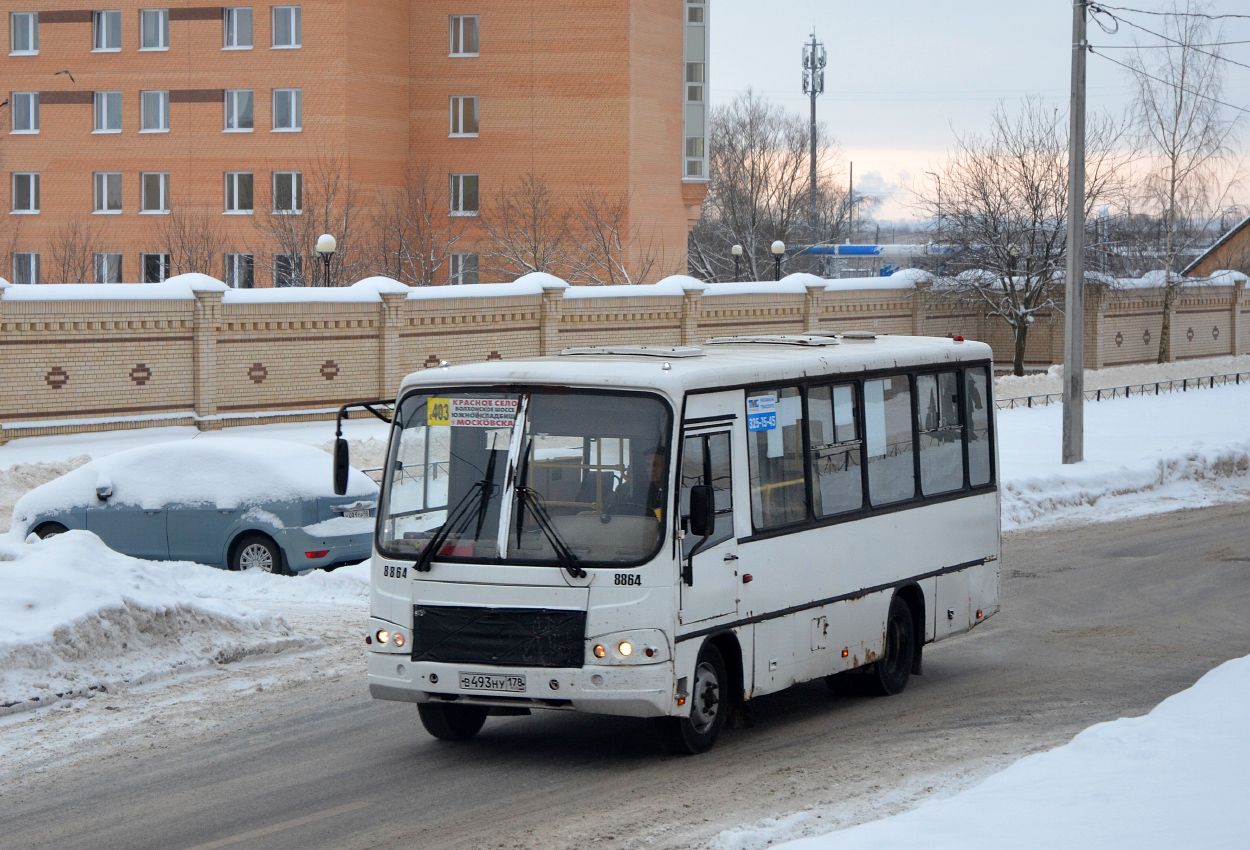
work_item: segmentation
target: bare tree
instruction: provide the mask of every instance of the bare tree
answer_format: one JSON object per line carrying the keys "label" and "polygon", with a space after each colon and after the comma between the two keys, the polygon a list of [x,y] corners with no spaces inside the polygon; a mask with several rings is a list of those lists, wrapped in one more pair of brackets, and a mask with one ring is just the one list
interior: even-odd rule
{"label": "bare tree", "polygon": [[67,220],[56,229],[50,243],[50,279],[62,283],[85,283],[95,281],[95,256],[99,248],[99,232],[91,221],[76,217]]}
{"label": "bare tree", "polygon": [[1235,123],[1224,117],[1220,101],[1223,79],[1220,50],[1220,30],[1211,26],[1204,4],[1186,1],[1162,17],[1164,44],[1138,50],[1128,61],[1137,85],[1135,112],[1142,140],[1151,153],[1152,165],[1146,184],[1147,197],[1160,213],[1164,225],[1163,268],[1165,282],[1162,331],[1159,338],[1158,363],[1171,359],[1170,330],[1173,307],[1183,281],[1173,274],[1178,254],[1192,247],[1193,233],[1205,233],[1208,221],[1222,211],[1229,186],[1221,181],[1219,166],[1229,150]]}
{"label": "bare tree", "polygon": [[450,182],[433,178],[428,168],[422,164],[410,172],[404,185],[395,190],[380,193],[371,224],[372,237],[370,241],[373,270],[408,285],[417,286],[437,285],[446,281],[446,275],[440,272],[450,263],[451,255],[464,236],[467,216],[451,214]]}
{"label": "bare tree", "polygon": [[227,243],[220,227],[220,215],[187,212],[181,209],[174,209],[169,215],[161,217],[160,230],[160,239],[170,257],[170,273],[174,275],[195,272],[211,275],[218,271]]}
{"label": "bare tree", "polygon": [[[255,251],[257,266],[274,272],[275,280],[283,279],[291,286],[347,286],[368,271],[370,251],[367,246],[356,244],[365,235],[356,233],[360,217],[355,190],[340,158],[332,155],[318,154],[311,171],[302,173],[297,198],[298,210],[273,210],[270,198],[262,197],[256,201],[265,208],[254,216],[254,225],[273,253]],[[315,251],[316,240],[323,232],[336,238],[337,246],[327,273],[320,257]]]}
{"label": "bare tree", "polygon": [[593,285],[644,284],[653,281],[666,271],[663,261],[664,250],[656,245],[653,234],[644,234],[641,227],[631,223],[632,193],[604,194],[599,188],[586,186],[578,194],[576,207],[578,224],[569,234],[573,249],[571,281]]}
{"label": "bare tree", "polygon": [[[1055,281],[1064,269],[1066,256],[1067,158],[1067,118],[1035,98],[1026,98],[1017,114],[1008,114],[1002,105],[996,109],[988,136],[970,135],[959,138],[947,163],[941,169],[943,240],[949,251],[941,263],[951,277],[940,280],[935,293],[978,303],[1011,328],[1014,340],[1013,371],[1022,375],[1029,330],[1039,312],[1057,309]],[[1120,187],[1122,155],[1116,150],[1124,131],[1112,121],[1095,117],[1087,125],[1086,213],[1115,196]],[[922,208],[936,216],[938,199],[929,186],[916,191]]]}
{"label": "bare tree", "polygon": [[493,276],[504,279],[513,279],[532,272],[557,272],[568,264],[570,245],[570,212],[567,206],[560,202],[543,179],[533,174],[520,176],[514,185],[505,189],[491,208],[482,211],[482,227],[489,243],[485,253],[488,269]]}

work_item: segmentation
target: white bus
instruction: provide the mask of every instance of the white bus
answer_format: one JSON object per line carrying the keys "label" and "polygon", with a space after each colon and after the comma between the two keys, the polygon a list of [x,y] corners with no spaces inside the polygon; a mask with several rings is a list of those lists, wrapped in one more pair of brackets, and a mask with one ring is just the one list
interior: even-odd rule
{"label": "white bus", "polygon": [[[848,334],[839,336],[763,336],[714,339],[699,347],[617,347],[570,349],[552,357],[436,368],[408,375],[397,397],[380,498],[372,570],[368,676],[372,697],[416,703],[425,728],[438,739],[466,740],[493,714],[526,714],[544,708],[653,718],[666,748],[694,754],[712,747],[730,714],[745,710],[753,698],[818,678],[881,696],[899,692],[920,669],[923,645],[971,629],[998,610],[999,519],[990,348],[956,339]],[[335,450],[345,470],[346,443]]]}

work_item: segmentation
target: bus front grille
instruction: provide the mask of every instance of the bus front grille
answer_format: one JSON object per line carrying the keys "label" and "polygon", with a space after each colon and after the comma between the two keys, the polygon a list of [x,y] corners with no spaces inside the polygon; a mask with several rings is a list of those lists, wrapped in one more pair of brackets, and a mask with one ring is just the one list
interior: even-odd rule
{"label": "bus front grille", "polygon": [[586,612],[565,610],[435,606],[416,605],[414,609],[412,661],[523,667],[579,668],[583,666]]}

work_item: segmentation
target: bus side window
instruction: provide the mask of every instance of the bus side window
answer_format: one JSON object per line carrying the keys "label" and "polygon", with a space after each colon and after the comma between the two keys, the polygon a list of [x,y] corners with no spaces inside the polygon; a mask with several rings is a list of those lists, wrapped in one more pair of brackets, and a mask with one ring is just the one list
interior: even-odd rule
{"label": "bus side window", "polygon": [[861,451],[853,384],[814,386],[808,392],[811,464],[815,478],[813,490],[814,508],[817,517],[824,517],[859,509],[863,506]]}
{"label": "bus side window", "polygon": [[991,483],[991,449],[989,423],[991,397],[985,367],[973,367],[965,370],[965,399],[966,419],[969,424],[968,433],[968,459],[970,483],[973,487]]}
{"label": "bus side window", "polygon": [[870,499],[873,505],[881,505],[910,499],[915,496],[915,479],[912,434],[910,388],[907,376],[901,375],[864,382],[864,407],[865,437]]}
{"label": "bus side window", "polygon": [[754,391],[747,394],[748,446],[752,518],[756,530],[791,524],[807,519],[807,493],[802,442],[802,400],[798,387],[785,387],[766,391]]}
{"label": "bus side window", "polygon": [[[681,473],[679,509],[682,529],[688,530],[691,487],[701,484],[710,484],[713,488],[713,498],[715,513],[715,528],[702,550],[708,549],[730,538],[733,534],[731,456],[730,432],[718,432],[712,434],[688,437],[684,440]],[[701,539],[687,534],[683,541],[683,557],[687,556],[691,550]]]}
{"label": "bus side window", "polygon": [[955,371],[917,376],[917,411],[922,493],[931,495],[959,490],[963,487],[963,422],[958,395],[958,376]]}

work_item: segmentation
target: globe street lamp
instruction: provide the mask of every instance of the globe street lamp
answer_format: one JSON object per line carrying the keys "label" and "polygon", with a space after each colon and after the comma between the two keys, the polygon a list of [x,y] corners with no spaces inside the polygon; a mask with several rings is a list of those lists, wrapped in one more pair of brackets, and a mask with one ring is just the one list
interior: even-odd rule
{"label": "globe street lamp", "polygon": [[327,234],[323,234],[316,240],[315,251],[321,257],[324,263],[324,267],[323,286],[330,286],[330,269],[331,261],[336,249],[336,239],[331,235]]}
{"label": "globe street lamp", "polygon": [[741,257],[743,253],[743,247],[739,244],[734,244],[731,249],[731,253],[734,257],[735,271],[735,281],[740,280],[740,267]]}
{"label": "globe street lamp", "polygon": [[781,266],[782,258],[785,252],[785,246],[784,242],[780,240],[776,240],[771,245],[770,252],[774,255],[775,263],[775,280],[779,281],[781,276]]}

